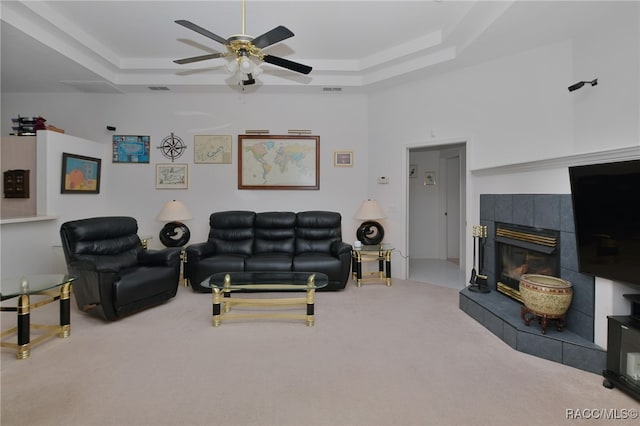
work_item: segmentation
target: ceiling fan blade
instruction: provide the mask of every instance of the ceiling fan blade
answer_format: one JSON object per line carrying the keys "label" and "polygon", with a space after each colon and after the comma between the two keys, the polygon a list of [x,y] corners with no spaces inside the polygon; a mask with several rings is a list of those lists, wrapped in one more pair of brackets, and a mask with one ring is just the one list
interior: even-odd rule
{"label": "ceiling fan blade", "polygon": [[293,32],[283,26],[279,26],[257,37],[252,40],[252,44],[257,47],[261,49],[279,42],[286,39],[294,36]]}
{"label": "ceiling fan blade", "polygon": [[176,60],[173,61],[174,63],[179,64],[185,64],[202,61],[212,59],[219,58],[225,56],[225,54],[221,53],[213,53],[215,54],[210,54],[192,57]]}
{"label": "ceiling fan blade", "polygon": [[216,41],[224,45],[227,45],[227,40],[189,21],[185,20],[177,20],[174,22],[198,33]]}
{"label": "ceiling fan blade", "polygon": [[266,55],[263,57],[263,61],[271,64],[285,68],[304,74],[308,74],[312,71],[312,67],[295,62],[282,58],[270,55]]}

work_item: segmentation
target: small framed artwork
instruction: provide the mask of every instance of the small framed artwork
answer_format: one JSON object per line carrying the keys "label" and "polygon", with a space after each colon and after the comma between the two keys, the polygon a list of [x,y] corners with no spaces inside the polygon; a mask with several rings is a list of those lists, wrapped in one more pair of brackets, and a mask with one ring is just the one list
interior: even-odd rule
{"label": "small framed artwork", "polygon": [[424,186],[427,186],[436,185],[436,172],[434,171],[427,171],[425,172],[424,181]]}
{"label": "small framed artwork", "polygon": [[194,135],[194,163],[209,164],[232,164],[232,135]]}
{"label": "small framed artwork", "polygon": [[61,193],[70,194],[74,193],[81,194],[98,194],[100,190],[101,159],[67,153],[63,153],[62,162],[61,185]]}
{"label": "small framed artwork", "polygon": [[188,189],[188,164],[164,163],[156,164],[156,189]]}
{"label": "small framed artwork", "polygon": [[132,135],[114,135],[112,139],[112,151],[113,155],[112,160],[113,163],[149,163],[150,157],[150,136]]}
{"label": "small framed artwork", "polygon": [[353,167],[353,151],[334,151],[334,167]]}
{"label": "small framed artwork", "polygon": [[415,164],[410,164],[409,169],[409,177],[412,178],[417,178],[418,172],[418,166]]}
{"label": "small framed artwork", "polygon": [[289,190],[319,190],[320,177],[320,136],[253,135],[238,135],[238,189]]}

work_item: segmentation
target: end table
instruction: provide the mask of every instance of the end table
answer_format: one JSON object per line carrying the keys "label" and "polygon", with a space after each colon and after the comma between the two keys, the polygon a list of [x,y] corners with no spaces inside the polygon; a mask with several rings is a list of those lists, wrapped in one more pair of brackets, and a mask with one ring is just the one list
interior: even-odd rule
{"label": "end table", "polygon": [[[395,248],[387,244],[379,245],[363,245],[359,248],[352,248],[352,273],[357,286],[360,287],[362,282],[375,281],[383,281],[387,286],[391,286],[392,282],[391,273],[391,253]],[[371,272],[368,277],[363,278],[362,273],[362,262],[374,262],[378,261],[378,272]]]}

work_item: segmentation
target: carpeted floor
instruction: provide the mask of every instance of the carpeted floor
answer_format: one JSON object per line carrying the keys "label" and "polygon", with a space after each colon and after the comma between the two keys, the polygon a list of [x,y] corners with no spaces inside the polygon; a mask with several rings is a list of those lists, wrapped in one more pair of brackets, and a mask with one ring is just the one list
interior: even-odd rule
{"label": "carpeted floor", "polygon": [[[371,283],[357,289],[351,281],[345,291],[316,293],[316,326],[307,328],[303,322],[272,320],[226,322],[216,329],[211,326],[211,297],[181,287],[177,297],[162,305],[109,324],[72,310],[72,329],[70,339],[53,339],[35,347],[29,360],[16,360],[13,351],[3,348],[1,360],[1,425],[14,425],[364,425],[480,425],[637,424],[637,419],[617,419],[614,423],[602,419],[574,420],[575,416],[603,409],[614,415],[640,409],[640,404],[618,390],[604,389],[600,376],[514,351],[458,308],[458,290],[411,281],[395,280],[392,287]],[[57,319],[56,306],[46,306],[38,315]],[[2,313],[3,329],[14,318]]]}

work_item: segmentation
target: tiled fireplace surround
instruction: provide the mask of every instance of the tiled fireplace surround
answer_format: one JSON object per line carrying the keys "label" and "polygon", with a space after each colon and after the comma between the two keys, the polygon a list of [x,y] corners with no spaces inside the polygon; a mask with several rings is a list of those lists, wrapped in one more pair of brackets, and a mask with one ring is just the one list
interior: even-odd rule
{"label": "tiled fireplace surround", "polygon": [[[593,277],[578,273],[576,244],[571,196],[563,194],[481,194],[480,199],[480,225],[487,226],[487,237],[484,243],[484,272],[488,277],[491,293],[475,293],[465,289],[460,292],[459,299],[460,308],[513,348],[519,351],[599,374],[606,368],[606,352],[594,343],[595,281]],[[496,291],[495,256],[494,234],[496,222],[508,223],[560,231],[560,277],[571,282],[574,289],[574,297],[567,315],[567,328],[560,333],[551,325],[543,336],[539,323],[533,321],[530,326],[525,326],[520,316],[520,303]]]}

